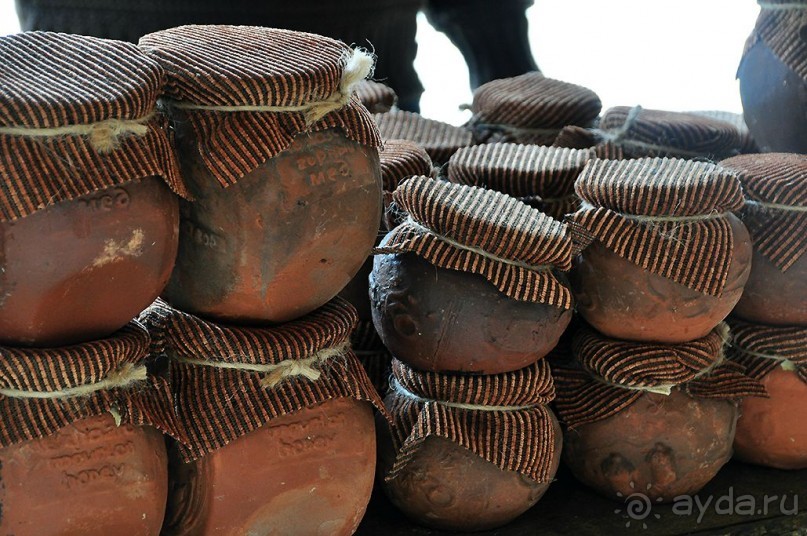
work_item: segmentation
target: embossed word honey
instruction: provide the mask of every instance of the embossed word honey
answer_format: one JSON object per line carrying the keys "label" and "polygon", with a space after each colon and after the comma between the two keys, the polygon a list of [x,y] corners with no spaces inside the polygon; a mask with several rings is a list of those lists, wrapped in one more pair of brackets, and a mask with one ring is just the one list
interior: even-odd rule
{"label": "embossed word honey", "polygon": [[183,174],[195,200],[182,204],[180,243],[177,264],[163,296],[181,310],[228,322],[243,323],[281,322],[302,316],[330,300],[350,281],[368,255],[376,237],[381,207],[381,188],[376,147],[380,141],[371,116],[353,95],[354,85],[370,73],[373,65],[370,55],[328,38],[290,31],[244,26],[185,26],[143,36],[139,45],[163,65],[169,76],[163,102],[173,121]]}
{"label": "embossed word honey", "polygon": [[710,481],[731,456],[737,418],[737,400],[743,397],[764,395],[764,387],[741,373],[742,368],[724,360],[723,347],[728,330],[724,323],[703,338],[677,345],[669,345],[622,341],[608,338],[589,328],[581,328],[573,338],[573,353],[577,362],[577,368],[566,365],[553,367],[557,388],[556,408],[564,430],[564,460],[579,480],[604,495],[623,501],[634,493],[642,493],[654,502],[671,501],[677,496],[694,494]]}
{"label": "embossed word honey", "polygon": [[554,397],[554,387],[548,364],[543,360],[518,371],[488,376],[421,372],[393,359],[391,387],[384,403],[392,417],[391,429],[379,422],[379,474],[383,479],[382,488],[396,506],[418,523],[441,529],[471,531],[488,530],[506,524],[534,505],[546,492],[558,468],[561,448],[561,433],[555,416],[546,406]]}
{"label": "embossed word honey", "polygon": [[379,245],[370,279],[371,304],[374,323],[386,347],[399,359],[408,365],[422,370],[492,374],[520,369],[545,356],[556,344],[571,319],[572,295],[562,272],[570,268],[572,244],[564,225],[513,198],[491,190],[439,181],[424,177],[413,177],[403,182],[393,194],[395,204],[407,213],[407,219],[387,235]]}
{"label": "embossed word honey", "polygon": [[769,396],[745,398],[740,404],[740,413],[734,445],[734,456],[743,461],[783,469],[807,469],[807,429],[804,425],[805,419],[804,401],[807,397],[807,327],[793,326],[770,326],[748,323],[731,317],[731,342],[727,354],[731,360],[745,367],[748,375],[760,381]]}
{"label": "embossed word honey", "polygon": [[742,295],[732,314],[753,322],[778,325],[794,325],[807,326],[807,156],[787,153],[767,153],[756,155],[744,155],[722,161],[721,166],[737,173],[743,187],[746,200],[741,216],[751,235],[754,251],[750,275]]}
{"label": "embossed word honey", "polygon": [[108,338],[66,347],[49,349],[28,349],[0,347],[0,464],[2,471],[0,482],[0,533],[21,536],[39,536],[73,534],[105,536],[116,534],[158,536],[162,525],[167,497],[167,459],[163,436],[156,428],[166,431],[174,430],[171,396],[166,382],[147,373],[144,362],[151,341],[144,327],[133,321]]}
{"label": "embossed word honey", "polygon": [[0,339],[1,344],[32,346],[58,346],[104,337],[121,328],[157,297],[166,284],[176,256],[179,214],[174,192],[185,195],[166,130],[166,122],[156,111],[157,98],[165,79],[160,67],[130,44],[66,34],[35,32],[0,37],[0,175]]}
{"label": "embossed word honey", "polygon": [[399,110],[394,110],[386,113],[375,114],[374,118],[383,140],[402,139],[412,141],[425,149],[433,162],[438,165],[447,163],[454,152],[460,148],[473,144],[472,134],[469,130],[442,122],[426,118],[416,113]]}
{"label": "embossed word honey", "polygon": [[185,535],[306,534],[350,535],[355,531],[368,503],[373,484],[376,452],[372,405],[383,406],[348,344],[349,335],[356,322],[356,311],[345,301],[338,298],[298,320],[267,328],[230,327],[209,322],[157,302],[145,314],[146,321],[163,347],[155,350],[168,358],[181,439],[169,448],[170,490],[164,533]]}
{"label": "embossed word honey", "polygon": [[733,173],[710,163],[664,158],[644,158],[633,160],[591,160],[577,179],[575,189],[584,202],[580,210],[567,218],[580,252],[572,272],[572,284],[579,314],[600,332],[615,338],[673,343],[689,341],[705,336],[727,316],[739,299],[750,271],[751,247],[748,231],[739,219],[730,212],[744,205],[740,183]]}

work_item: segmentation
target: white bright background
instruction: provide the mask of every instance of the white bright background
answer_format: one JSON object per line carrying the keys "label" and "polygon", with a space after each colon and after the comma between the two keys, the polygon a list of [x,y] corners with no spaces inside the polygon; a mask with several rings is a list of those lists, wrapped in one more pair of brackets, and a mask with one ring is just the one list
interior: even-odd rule
{"label": "white bright background", "polygon": [[[604,107],[640,104],[645,107],[672,110],[719,109],[741,113],[740,102],[735,74],[745,40],[753,27],[758,11],[755,0],[535,0],[535,5],[528,11],[531,45],[538,64],[546,76],[580,84],[596,91],[602,99]],[[469,112],[460,112],[459,105],[471,102],[467,70],[461,55],[445,36],[435,31],[421,14],[418,23],[419,52],[415,64],[426,90],[421,101],[422,115],[459,125],[468,119]],[[0,0],[0,35],[19,31],[13,0]]]}

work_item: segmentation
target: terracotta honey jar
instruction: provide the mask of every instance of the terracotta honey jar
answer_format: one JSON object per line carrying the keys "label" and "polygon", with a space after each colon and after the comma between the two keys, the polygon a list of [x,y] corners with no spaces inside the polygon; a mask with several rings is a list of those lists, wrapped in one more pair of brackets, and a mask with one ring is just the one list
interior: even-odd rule
{"label": "terracotta honey jar", "polygon": [[167,133],[166,122],[155,108],[164,79],[162,68],[131,44],[66,34],[32,32],[0,37],[0,146],[0,343],[17,346],[60,346],[105,337],[121,328],[157,297],[167,282],[176,257],[179,214],[175,192],[185,195]]}
{"label": "terracotta honey jar", "polygon": [[394,504],[417,523],[440,529],[468,531],[490,530],[508,523],[536,504],[550,486],[559,465],[562,437],[557,420],[547,405],[554,397],[554,387],[548,364],[541,360],[521,370],[494,375],[449,374],[419,371],[393,359],[391,388],[384,402],[392,418],[391,428],[379,421],[379,473],[382,489]]}
{"label": "terracotta honey jar", "polygon": [[394,90],[390,87],[382,83],[369,80],[364,80],[356,85],[356,95],[364,106],[372,113],[380,113],[389,112],[395,105],[397,101],[397,96]]}
{"label": "terracotta honey jar", "polygon": [[580,201],[574,191],[574,183],[587,162],[594,157],[593,151],[586,149],[576,149],[507,143],[492,143],[463,148],[453,155],[449,164],[448,179],[452,182],[489,188],[509,195],[559,220],[579,208]]}
{"label": "terracotta honey jar", "polygon": [[177,263],[163,297],[184,311],[232,323],[253,324],[281,322],[302,316],[329,301],[349,282],[368,255],[376,237],[381,208],[381,192],[377,148],[380,142],[372,117],[353,95],[354,86],[372,71],[372,56],[332,39],[293,31],[243,26],[183,26],[143,36],[139,45],[166,68],[168,83],[162,103],[171,117],[184,176],[195,200],[181,204],[180,242]]}
{"label": "terracotta honey jar", "polygon": [[555,406],[564,430],[564,460],[579,481],[608,497],[623,501],[637,491],[654,502],[668,502],[679,496],[695,494],[715,476],[718,471],[731,457],[738,411],[736,402],[742,397],[764,395],[764,389],[759,383],[743,374],[742,368],[725,361],[723,346],[728,330],[724,322],[703,338],[676,345],[625,341],[608,338],[585,326],[576,332],[572,344],[576,367],[565,365],[553,367],[557,391]]}
{"label": "terracotta honey jar", "polygon": [[743,187],[746,200],[741,216],[750,233],[753,245],[753,257],[750,275],[742,295],[732,314],[752,322],[777,325],[794,325],[807,326],[807,156],[787,153],[767,153],[756,155],[742,155],[722,161],[720,165],[737,173]]}
{"label": "terracotta honey jar", "polygon": [[357,321],[355,310],[344,300],[337,298],[300,319],[270,327],[235,327],[212,323],[157,302],[145,314],[146,322],[161,344],[154,351],[167,359],[182,440],[169,445],[170,488],[164,533],[174,535],[312,534],[347,535],[354,533],[369,501],[375,473],[376,444],[372,407],[383,405],[349,346],[349,335]]}
{"label": "terracotta honey jar", "polygon": [[807,151],[807,127],[802,119],[807,111],[807,65],[804,60],[807,50],[803,32],[807,0],[759,0],[760,11],[754,28],[746,43],[737,74],[740,84],[740,92],[745,118],[751,133],[763,152],[784,152],[803,153]]}
{"label": "terracotta honey jar", "polygon": [[539,72],[530,72],[516,77],[494,80],[482,85],[475,90],[470,108],[473,115],[467,126],[473,130],[476,142],[511,142],[540,145],[551,145],[561,130],[568,125],[589,127],[594,124],[602,108],[601,102],[596,93],[585,87],[546,77]]}
{"label": "terracotta honey jar", "polygon": [[804,403],[807,398],[807,326],[771,326],[750,323],[730,317],[731,341],[727,354],[731,360],[745,367],[747,374],[761,383],[765,387],[768,396],[745,398],[740,405],[740,413],[734,445],[734,457],[743,461],[781,469],[807,469],[807,430],[804,425],[805,421]]}
{"label": "terracotta honey jar", "polygon": [[385,140],[399,139],[408,140],[417,144],[425,150],[436,165],[441,165],[448,162],[452,154],[459,149],[473,144],[472,134],[469,130],[431,119],[426,118],[417,113],[400,110],[393,110],[387,113],[375,114],[374,117],[381,136]]}
{"label": "terracotta honey jar", "polygon": [[162,433],[175,431],[170,390],[167,382],[148,373],[145,364],[150,342],[146,328],[135,320],[107,338],[64,347],[45,349],[0,347],[0,507],[0,532],[18,536],[107,535],[158,536],[164,517],[168,485],[166,450]]}
{"label": "terracotta honey jar", "polygon": [[572,244],[564,225],[513,198],[491,190],[439,181],[424,177],[413,177],[400,184],[393,196],[395,204],[407,214],[407,219],[387,235],[378,246],[370,281],[371,307],[375,326],[385,345],[393,355],[408,365],[422,370],[492,374],[518,370],[545,356],[556,344],[571,319],[572,296],[563,272],[570,267]]}
{"label": "terracotta honey jar", "polygon": [[739,299],[749,275],[752,251],[748,232],[742,222],[730,212],[743,206],[741,185],[735,174],[714,164],[671,158],[643,158],[632,160],[591,160],[576,181],[575,190],[584,202],[580,210],[567,217],[578,252],[572,272],[572,284],[579,314],[602,334],[619,339],[676,343],[704,337],[727,316]]}

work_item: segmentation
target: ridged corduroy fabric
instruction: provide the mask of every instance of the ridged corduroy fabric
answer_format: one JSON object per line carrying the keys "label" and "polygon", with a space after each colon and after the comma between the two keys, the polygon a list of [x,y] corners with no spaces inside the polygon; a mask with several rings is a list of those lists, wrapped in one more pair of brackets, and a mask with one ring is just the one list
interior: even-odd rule
{"label": "ridged corduroy fabric", "polygon": [[403,182],[393,194],[395,204],[410,217],[390,232],[376,249],[376,253],[413,253],[440,267],[482,275],[506,296],[517,300],[544,303],[565,309],[572,306],[571,291],[552,274],[552,268],[566,271],[571,268],[571,241],[563,224],[509,196],[491,190],[439,181],[425,177],[413,177]]}
{"label": "ridged corduroy fabric", "polygon": [[150,176],[161,176],[178,195],[187,196],[167,131],[165,118],[154,114],[158,96],[164,81],[164,74],[159,65],[130,44],[82,36],[41,32],[31,32],[0,37],[0,128],[48,129],[96,124],[95,133],[110,129],[109,122],[116,120],[130,121],[143,120],[146,130],[145,135],[124,134],[119,137],[115,148],[107,152],[99,151],[93,144],[92,135],[63,135],[44,137],[0,133],[0,221],[14,220],[60,202]]}
{"label": "ridged corduroy fabric", "polygon": [[727,320],[731,328],[731,338],[726,352],[729,359],[744,366],[748,376],[760,380],[777,367],[787,367],[797,373],[800,379],[807,384],[807,327],[799,326],[771,326],[750,323],[731,317]]}
{"label": "ridged corduroy fabric", "polygon": [[[725,213],[741,208],[744,202],[740,182],[734,173],[715,164],[679,159],[657,158],[643,158],[632,160],[590,160],[576,181],[575,190],[586,204],[567,218],[577,247],[584,248],[595,239],[620,256],[653,273],[670,279],[691,289],[719,297],[725,285],[733,253],[733,234]],[[640,221],[642,216],[659,217],[680,217],[715,216],[708,219],[692,221]]]}
{"label": "ridged corduroy fabric", "polygon": [[187,461],[201,457],[266,424],[274,418],[336,398],[351,398],[367,401],[382,409],[381,401],[352,351],[348,349],[341,355],[317,366],[321,376],[316,381],[300,376],[289,376],[273,387],[262,384],[267,373],[216,367],[197,363],[201,361],[233,364],[275,365],[288,360],[297,361],[310,357],[320,351],[345,343],[357,321],[355,308],[339,297],[302,318],[272,327],[251,328],[218,325],[177,310],[160,301],[156,302],[144,313],[143,318],[154,336],[153,352],[167,355],[180,432],[179,454]]}
{"label": "ridged corduroy fabric", "polygon": [[[745,196],[748,201],[742,212],[743,220],[751,234],[755,249],[784,272],[807,253],[807,156],[787,153],[766,153],[754,155],[742,155],[722,161],[721,166],[736,173],[743,186]],[[783,205],[776,207],[769,204]]]}
{"label": "ridged corduroy fabric", "polygon": [[555,406],[562,421],[571,428],[606,419],[624,410],[634,403],[650,389],[671,386],[696,398],[737,399],[747,396],[765,396],[765,390],[759,382],[745,375],[741,366],[722,359],[726,332],[725,325],[721,325],[704,338],[682,344],[670,345],[625,341],[608,338],[585,326],[576,333],[573,340],[573,352],[578,366],[557,363],[553,368],[557,389]]}
{"label": "ridged corduroy fabric", "polygon": [[[19,398],[0,395],[0,446],[5,447],[19,442],[48,436],[78,420],[114,411],[120,422],[136,425],[149,425],[178,438],[171,394],[168,384],[164,379],[149,374],[146,379],[124,387],[97,391],[85,396],[74,396],[67,398]],[[0,347],[0,388],[21,391],[51,392],[81,387],[100,382],[126,366],[144,366],[150,347],[150,337],[144,326],[135,320],[108,338],[60,348],[22,348]]]}
{"label": "ridged corduroy fabric", "polygon": [[383,189],[384,212],[382,219],[387,231],[391,230],[400,223],[405,216],[393,203],[392,193],[404,179],[414,176],[430,176],[433,171],[433,165],[431,159],[426,151],[416,143],[406,140],[393,139],[385,141],[379,152]]}
{"label": "ridged corduroy fabric", "polygon": [[585,87],[545,77],[539,72],[531,72],[519,76],[487,82],[475,90],[471,107],[473,117],[470,122],[479,140],[492,141],[509,141],[542,145],[551,144],[560,130],[567,125],[590,126],[600,113],[602,105],[597,94]]}
{"label": "ridged corduroy fabric", "polygon": [[397,96],[394,90],[385,84],[369,80],[364,80],[356,86],[356,94],[361,103],[372,113],[380,113],[387,112],[397,103]]}
{"label": "ridged corduroy fabric", "polygon": [[[423,442],[430,437],[441,437],[465,448],[502,469],[521,473],[538,482],[549,482],[553,477],[551,469],[555,443],[555,432],[547,404],[553,400],[555,391],[549,366],[544,359],[523,369],[508,373],[489,375],[444,374],[418,371],[407,366],[397,359],[392,359],[393,384],[385,401],[392,420],[392,436],[396,459],[386,478],[391,481],[402,472],[417,453]],[[513,408],[493,411],[457,407],[446,404],[468,404],[482,406],[496,406]],[[401,393],[399,386],[410,394]]]}
{"label": "ridged corduroy fabric", "polygon": [[408,140],[418,144],[427,152],[434,163],[439,164],[447,163],[452,154],[462,147],[473,145],[472,134],[469,130],[442,122],[426,118],[416,113],[396,110],[386,113],[374,115],[382,140],[401,139]]}
{"label": "ridged corduroy fabric", "polygon": [[802,36],[802,29],[805,23],[805,14],[807,10],[807,0],[757,0],[761,8],[754,29],[746,42],[745,51],[749,50],[757,41],[762,40],[780,60],[804,80],[807,80],[807,44]]}
{"label": "ridged corduroy fabric", "polygon": [[588,161],[594,157],[593,151],[508,143],[494,143],[474,146],[458,150],[449,161],[448,178],[451,182],[489,188],[509,195],[559,220],[579,208],[580,201],[574,192],[574,182]]}
{"label": "ridged corduroy fabric", "polygon": [[699,110],[697,111],[690,111],[686,113],[697,115],[720,121],[723,121],[732,125],[737,129],[740,137],[740,144],[739,148],[740,154],[745,154],[760,153],[759,148],[751,135],[747,125],[742,114],[719,110]]}
{"label": "ridged corduroy fabric", "polygon": [[[230,106],[300,106],[327,99],[337,93],[350,50],[344,43],[317,35],[285,30],[243,26],[183,26],[146,35],[140,39],[140,46],[165,68],[167,79],[163,104],[172,114],[173,105]],[[295,136],[304,132],[338,128],[349,138],[364,145],[377,146],[380,141],[370,114],[354,95],[348,104],[309,126],[302,111],[228,111],[193,109],[182,110],[197,136],[197,148],[205,165],[223,187],[227,187],[291,145]]]}

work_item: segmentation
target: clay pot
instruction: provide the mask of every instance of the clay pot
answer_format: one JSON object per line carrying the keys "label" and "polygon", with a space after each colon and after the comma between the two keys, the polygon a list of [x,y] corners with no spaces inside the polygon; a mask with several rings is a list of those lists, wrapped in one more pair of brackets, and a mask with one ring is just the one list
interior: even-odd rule
{"label": "clay pot", "polygon": [[154,536],[159,535],[164,516],[167,492],[167,458],[162,434],[150,427],[140,427],[127,424],[116,426],[112,416],[108,413],[78,421],[45,438],[26,441],[0,449],[0,505],[2,512],[0,519],[0,532],[17,536],[110,535]]}
{"label": "clay pot", "polygon": [[465,372],[492,374],[514,371],[526,367],[544,356],[555,346],[571,319],[571,311],[544,304],[514,300],[499,292],[495,286],[479,275],[436,267],[414,254],[376,255],[370,279],[371,304],[374,323],[386,347],[400,360],[417,369],[441,372]]}
{"label": "clay pot", "polygon": [[106,337],[126,324],[155,299],[166,285],[176,257],[179,219],[177,199],[161,178],[150,177],[52,205],[17,220],[0,223],[0,343],[21,346],[60,346]]}
{"label": "clay pot", "polygon": [[[379,435],[379,480],[384,491],[394,505],[417,523],[439,529],[463,531],[478,531],[494,529],[510,522],[537,503],[549,487],[550,483],[539,483],[520,473],[503,470],[472,452],[444,438],[434,437],[427,438],[402,473],[393,480],[387,482],[383,477],[394,465],[395,454],[387,425],[378,418],[377,428]],[[552,416],[556,433],[555,455],[552,461],[552,472],[557,471],[560,459],[562,436],[557,420]]]}
{"label": "clay pot", "polygon": [[675,389],[669,396],[647,392],[628,408],[606,419],[564,431],[564,460],[579,480],[605,496],[619,500],[624,500],[639,492],[653,502],[670,502],[677,496],[695,494],[712,479],[731,456],[738,412],[736,404],[730,401],[693,398]]}
{"label": "clay pot", "polygon": [[243,177],[235,184],[223,189],[204,165],[196,146],[195,134],[178,111],[174,115],[183,174],[196,199],[182,204],[180,242],[177,264],[165,293],[166,299],[175,307],[191,313],[231,323],[281,322],[300,317],[329,301],[347,284],[369,255],[377,233],[381,212],[381,183],[377,150],[349,140],[338,130],[299,134],[290,147]]}
{"label": "clay pot", "polygon": [[740,299],[731,314],[752,322],[776,325],[807,325],[807,254],[803,256],[784,273],[764,256],[754,251],[751,272]]}
{"label": "clay pot", "polygon": [[170,494],[164,534],[179,535],[222,535],[239,536],[249,534],[349,535],[355,532],[369,501],[374,479],[376,449],[373,416],[370,404],[352,399],[340,398],[278,418],[202,458],[190,463],[182,463],[174,450],[170,449]]}
{"label": "clay pot", "polygon": [[726,217],[730,222],[734,238],[733,254],[722,296],[716,297],[693,290],[664,277],[654,274],[627,260],[595,241],[576,258],[571,277],[579,314],[601,333],[611,338],[668,343],[681,343],[704,337],[727,316],[740,298],[751,269],[752,246],[747,229],[732,213]]}
{"label": "clay pot", "polygon": [[771,398],[751,397],[743,399],[740,406],[740,418],[737,424],[737,432],[734,443],[735,457],[740,460],[781,469],[807,469],[807,429],[804,425],[807,414],[804,403],[807,398],[807,385],[793,372],[777,367],[761,380]]}

